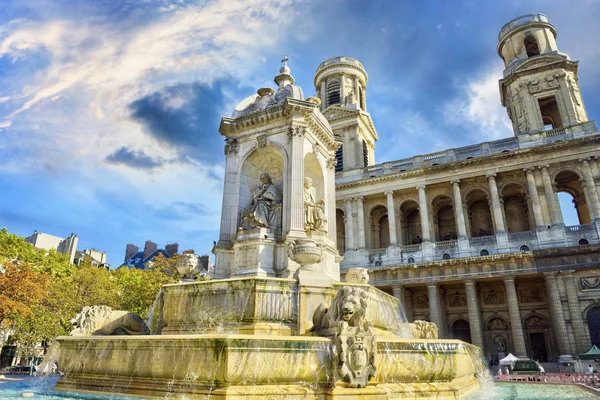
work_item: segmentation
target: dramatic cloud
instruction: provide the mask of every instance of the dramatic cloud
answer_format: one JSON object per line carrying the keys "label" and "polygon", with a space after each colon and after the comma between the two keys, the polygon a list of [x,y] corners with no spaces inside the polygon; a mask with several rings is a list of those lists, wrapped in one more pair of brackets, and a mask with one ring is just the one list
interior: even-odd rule
{"label": "dramatic cloud", "polygon": [[181,84],[165,88],[163,91],[153,93],[130,104],[131,117],[142,124],[148,133],[160,143],[175,148],[183,154],[191,154],[198,158],[212,162],[220,162],[223,158],[221,150],[222,144],[221,136],[217,131],[224,104],[224,95],[219,82],[211,86],[197,83],[192,84]]}
{"label": "dramatic cloud", "polygon": [[153,169],[163,165],[162,161],[153,158],[147,155],[141,150],[131,150],[125,147],[122,147],[105,158],[105,162],[111,164],[120,164],[139,169]]}

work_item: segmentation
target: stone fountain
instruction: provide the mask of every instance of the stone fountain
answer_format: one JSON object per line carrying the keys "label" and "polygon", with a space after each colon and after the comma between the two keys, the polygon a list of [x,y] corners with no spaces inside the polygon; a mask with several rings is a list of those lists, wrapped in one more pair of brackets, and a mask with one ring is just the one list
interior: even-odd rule
{"label": "stone fountain", "polygon": [[[350,271],[346,283],[340,282],[339,257],[335,244],[335,150],[342,144],[318,109],[319,98],[303,98],[302,90],[294,84],[286,59],[276,79],[277,91],[265,87],[239,104],[231,118],[222,118],[220,133],[225,136],[226,171],[219,242],[213,250],[217,258],[213,280],[166,285],[162,288],[155,305],[152,335],[131,332],[133,317],[110,319],[110,331],[97,329],[105,334],[57,338],[59,365],[65,375],[57,382],[57,390],[99,393],[119,393],[161,398],[168,396],[190,399],[219,398],[347,398],[459,398],[479,388],[485,366],[479,348],[458,340],[438,340],[436,326],[424,321],[407,323],[399,300],[369,285],[366,270]],[[88,324],[94,313],[78,317],[81,325]]]}

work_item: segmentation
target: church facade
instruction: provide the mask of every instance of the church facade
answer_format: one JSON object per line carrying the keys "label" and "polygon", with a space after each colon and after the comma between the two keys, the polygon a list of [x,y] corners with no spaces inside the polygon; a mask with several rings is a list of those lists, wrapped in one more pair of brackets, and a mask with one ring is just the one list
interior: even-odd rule
{"label": "church facade", "polygon": [[[513,124],[514,137],[378,164],[373,161],[378,134],[367,110],[366,89],[369,77],[360,61],[347,57],[330,58],[318,67],[314,80],[321,111],[343,144],[336,152],[336,235],[338,252],[344,257],[340,267],[343,281],[347,269],[360,267],[369,269],[370,283],[400,299],[409,321],[420,319],[437,323],[441,337],[465,340],[483,348],[486,359],[498,359],[509,353],[546,362],[588,351],[592,343],[600,345],[600,137],[594,121],[589,121],[580,93],[577,74],[578,63],[559,51],[556,41],[556,29],[543,14],[530,14],[514,19],[501,28],[497,50],[506,67],[499,80],[500,98]],[[579,225],[565,226],[558,198],[558,192],[570,194],[579,219]]]}
{"label": "church facade", "polygon": [[[500,30],[498,52],[506,67],[499,81],[500,97],[512,123],[515,136],[380,164],[375,164],[375,144],[379,136],[367,108],[368,73],[358,60],[347,57],[330,58],[318,66],[314,79],[316,95],[305,99],[302,89],[294,84],[287,58],[275,79],[278,89],[262,88],[241,102],[231,116],[222,119],[219,131],[225,138],[226,167],[220,235],[213,251],[216,257],[215,278],[258,277],[284,278],[291,290],[299,282],[306,315],[298,316],[300,330],[308,332],[312,325],[311,299],[320,302],[332,295],[331,288],[353,268],[367,268],[371,284],[400,300],[408,321],[425,320],[437,323],[440,337],[461,339],[481,347],[486,358],[496,361],[509,353],[542,361],[567,361],[600,342],[600,136],[594,121],[589,121],[578,86],[578,63],[557,49],[556,29],[543,14],[529,14],[510,21]],[[561,193],[571,196],[580,222],[576,225],[565,225],[557,194]]]}

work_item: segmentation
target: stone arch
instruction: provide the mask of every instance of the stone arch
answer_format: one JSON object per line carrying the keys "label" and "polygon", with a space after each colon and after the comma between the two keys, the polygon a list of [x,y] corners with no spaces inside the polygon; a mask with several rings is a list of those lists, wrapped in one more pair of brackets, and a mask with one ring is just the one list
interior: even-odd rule
{"label": "stone arch", "polygon": [[546,362],[551,359],[550,326],[548,319],[544,316],[535,312],[531,312],[523,318],[523,326],[526,342],[527,349],[529,354],[532,359],[542,362]]}
{"label": "stone arch", "polygon": [[485,326],[486,330],[491,331],[510,330],[510,324],[508,320],[504,316],[498,315],[491,315],[485,322]]}
{"label": "stone arch", "polygon": [[402,243],[404,245],[417,244],[422,242],[422,233],[419,204],[414,200],[410,199],[402,202],[399,208],[401,219]]}
{"label": "stone arch", "polygon": [[390,243],[389,227],[388,212],[386,207],[380,204],[377,205],[372,207],[369,214],[371,223],[371,242],[370,249],[376,249],[388,247]]}
{"label": "stone arch", "polygon": [[447,194],[442,194],[433,198],[431,202],[433,220],[434,234],[436,240],[439,241],[457,239],[457,231],[453,200]]}
{"label": "stone arch", "polygon": [[336,208],[336,244],[338,251],[339,255],[344,255],[346,246],[345,233],[345,229],[346,219],[344,211],[340,208]]}
{"label": "stone arch", "polygon": [[503,316],[496,314],[488,318],[484,323],[485,335],[485,341],[488,343],[483,347],[486,351],[486,358],[497,360],[510,352],[510,342],[511,338],[510,325],[509,321]]}
{"label": "stone arch", "polygon": [[[554,174],[553,181],[556,186],[557,193],[567,193],[572,199],[573,204],[575,208],[579,224],[588,224],[591,222],[590,213],[585,194],[584,187],[581,182],[581,174],[576,169],[564,168],[558,171]],[[568,211],[561,208],[561,212],[563,216],[563,221],[568,215]]]}
{"label": "stone arch", "polygon": [[594,303],[586,312],[585,314],[588,326],[589,333],[590,335],[591,343],[597,346],[600,346],[600,306],[598,303]]}
{"label": "stone arch", "polygon": [[504,214],[506,217],[506,224],[508,232],[522,232],[531,230],[531,224],[527,199],[527,193],[524,187],[520,184],[512,182],[507,184],[502,188],[501,195],[501,199],[503,200]]}
{"label": "stone arch", "polygon": [[525,36],[523,43],[527,56],[527,57],[531,57],[536,56],[540,54],[539,46],[537,40],[533,35],[529,34]]}
{"label": "stone arch", "polygon": [[468,320],[463,318],[458,318],[451,324],[452,338],[455,339],[460,340],[468,343],[472,343],[470,324]]}
{"label": "stone arch", "polygon": [[245,156],[244,160],[241,164],[239,176],[239,191],[237,217],[238,217],[238,227],[241,221],[240,211],[250,206],[252,201],[252,195],[261,185],[260,176],[264,173],[268,173],[273,183],[282,196],[288,181],[283,173],[287,163],[286,153],[280,146],[269,143],[267,146],[256,148],[248,152]]}
{"label": "stone arch", "polygon": [[486,191],[480,188],[476,188],[468,192],[465,198],[465,203],[467,206],[469,223],[471,235],[472,237],[489,236],[494,234],[494,228],[491,210],[489,203],[489,197]]}

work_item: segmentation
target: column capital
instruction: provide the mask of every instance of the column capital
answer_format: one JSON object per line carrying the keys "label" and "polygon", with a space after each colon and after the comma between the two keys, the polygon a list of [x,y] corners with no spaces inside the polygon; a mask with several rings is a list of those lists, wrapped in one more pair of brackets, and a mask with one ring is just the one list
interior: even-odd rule
{"label": "column capital", "polygon": [[425,184],[419,184],[421,185],[417,185],[416,188],[417,190],[422,191],[420,190],[425,190],[426,186]]}
{"label": "column capital", "polygon": [[496,173],[492,172],[487,172],[486,175],[486,177],[490,183],[494,182],[495,184],[495,178],[497,175]]}
{"label": "column capital", "polygon": [[362,203],[364,199],[364,197],[362,196],[357,196],[352,199],[356,200],[358,202]]}
{"label": "column capital", "polygon": [[428,288],[432,287],[437,289],[439,287],[439,283],[435,282],[429,282],[431,283],[427,283],[426,285]]}
{"label": "column capital", "polygon": [[556,279],[558,274],[558,272],[544,272],[543,274],[546,280],[547,279]]}
{"label": "column capital", "polygon": [[515,276],[507,276],[503,277],[504,282],[511,281],[515,282]]}
{"label": "column capital", "polygon": [[523,171],[528,175],[532,174],[535,169],[535,167],[526,167],[528,168],[524,168]]}
{"label": "column capital", "polygon": [[600,154],[596,154],[598,155],[595,155],[592,157],[596,160],[600,160]]}
{"label": "column capital", "polygon": [[550,166],[549,164],[544,164],[537,166],[537,168],[543,171],[543,170],[547,170]]}
{"label": "column capital", "polygon": [[590,160],[592,158],[588,157],[582,157],[578,159],[578,161],[584,164],[587,164]]}
{"label": "column capital", "polygon": [[450,179],[452,180],[450,181],[453,186],[459,185],[460,181],[460,179],[456,178],[452,178],[454,179]]}
{"label": "column capital", "polygon": [[345,198],[344,201],[344,202],[349,203],[350,203],[355,199],[352,197],[347,197],[349,198]]}
{"label": "column capital", "polygon": [[394,192],[393,190],[387,190],[389,191],[385,191],[384,194],[389,197],[389,196],[393,196]]}
{"label": "column capital", "polygon": [[464,280],[464,284],[467,285],[474,285],[476,284],[476,280],[472,279],[468,279],[470,280]]}

